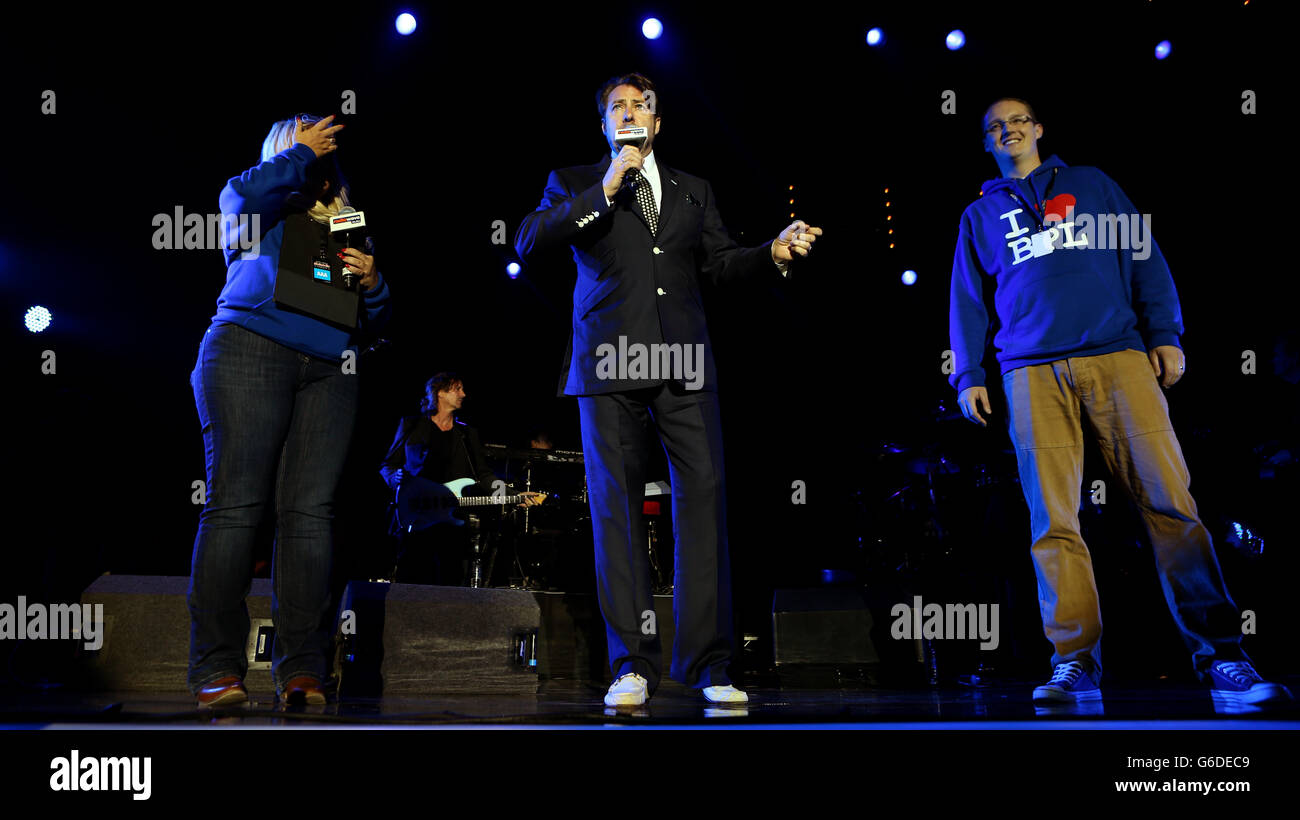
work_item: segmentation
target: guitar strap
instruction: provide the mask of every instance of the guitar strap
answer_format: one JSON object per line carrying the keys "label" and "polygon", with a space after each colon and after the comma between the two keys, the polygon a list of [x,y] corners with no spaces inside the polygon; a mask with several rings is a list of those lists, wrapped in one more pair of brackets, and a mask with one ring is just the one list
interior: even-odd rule
{"label": "guitar strap", "polygon": [[470,469],[472,477],[476,485],[479,483],[480,465],[476,464],[472,452],[469,450],[467,442],[467,435],[464,428],[459,426],[455,428]]}

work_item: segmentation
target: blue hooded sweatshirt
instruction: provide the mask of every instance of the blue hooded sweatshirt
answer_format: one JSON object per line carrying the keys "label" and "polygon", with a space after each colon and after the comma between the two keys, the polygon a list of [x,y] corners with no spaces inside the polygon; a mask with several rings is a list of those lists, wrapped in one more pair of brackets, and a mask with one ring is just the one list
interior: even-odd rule
{"label": "blue hooded sweatshirt", "polygon": [[1178,345],[1183,326],[1176,290],[1167,264],[1141,216],[1117,184],[1095,167],[1069,167],[1053,155],[1023,179],[1008,177],[985,182],[980,199],[968,206],[962,216],[952,274],[950,298],[950,340],[955,359],[950,384],[959,391],[986,384],[982,364],[990,322],[985,302],[985,287],[991,284],[998,328],[993,340],[1002,372],[1071,357],[1100,355],[1126,349],[1145,351],[1161,345]]}
{"label": "blue hooded sweatshirt", "polygon": [[[234,240],[224,252],[228,269],[226,283],[220,295],[213,323],[232,323],[303,353],[331,361],[341,361],[345,350],[356,350],[355,334],[305,314],[278,308],[273,298],[288,198],[306,183],[308,166],[317,158],[309,146],[298,143],[268,160],[229,180],[219,199],[223,218],[235,224],[235,215],[259,214],[262,236],[254,252],[241,251]],[[391,316],[390,291],[381,275],[374,289],[362,292],[364,305],[363,326],[368,330],[376,332]]]}

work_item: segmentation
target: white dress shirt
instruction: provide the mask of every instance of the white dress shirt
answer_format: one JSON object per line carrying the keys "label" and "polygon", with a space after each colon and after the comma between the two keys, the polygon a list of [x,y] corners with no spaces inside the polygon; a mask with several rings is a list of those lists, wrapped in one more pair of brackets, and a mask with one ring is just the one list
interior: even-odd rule
{"label": "white dress shirt", "polygon": [[[654,196],[657,212],[662,213],[662,206],[663,194],[660,175],[653,151],[644,157],[641,171],[650,182]],[[788,276],[788,263],[773,261],[783,277]],[[606,197],[607,208],[612,207],[612,202]],[[611,158],[617,157],[618,152],[611,152]]]}

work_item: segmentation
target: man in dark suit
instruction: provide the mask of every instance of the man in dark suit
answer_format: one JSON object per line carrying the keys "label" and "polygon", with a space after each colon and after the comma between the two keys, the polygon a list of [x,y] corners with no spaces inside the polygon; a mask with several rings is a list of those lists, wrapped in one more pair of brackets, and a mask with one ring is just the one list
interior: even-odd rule
{"label": "man in dark suit", "polygon": [[[700,278],[716,282],[746,278],[780,281],[794,255],[806,256],[821,230],[797,220],[768,245],[742,249],[727,236],[709,182],[660,164],[652,151],[662,120],[654,83],[640,74],[629,74],[608,80],[596,94],[602,128],[611,153],[596,164],[552,171],[539,209],[524,218],[516,235],[516,251],[525,260],[545,249],[570,246],[577,268],[570,341],[559,394],[578,397],[596,550],[598,594],[607,629],[609,659],[615,679],[604,701],[610,706],[641,705],[658,684],[662,654],[656,623],[642,512],[649,426],[654,425],[669,460],[677,548],[674,607],[676,634],[670,675],[715,702],[745,702],[748,696],[733,686],[726,672],[734,651],[726,527],[722,439],[714,367],[700,291]],[[620,131],[646,129],[637,143],[622,144]]]}

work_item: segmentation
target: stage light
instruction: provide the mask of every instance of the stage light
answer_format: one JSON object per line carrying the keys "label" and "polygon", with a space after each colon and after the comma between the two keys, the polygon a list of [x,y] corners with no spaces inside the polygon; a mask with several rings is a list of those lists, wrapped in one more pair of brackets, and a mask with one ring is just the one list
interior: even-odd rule
{"label": "stage light", "polygon": [[949,50],[959,50],[964,46],[966,41],[964,33],[961,30],[957,29],[948,33],[945,41],[946,45]]}
{"label": "stage light", "polygon": [[413,33],[417,26],[416,18],[411,13],[401,13],[396,20],[396,28],[399,33],[405,36]]}
{"label": "stage light", "polygon": [[1155,52],[1156,59],[1162,60],[1169,56],[1171,49],[1171,43],[1169,40],[1165,40],[1156,45]]}
{"label": "stage light", "polygon": [[506,272],[511,279],[517,278],[521,270],[521,268],[519,264],[515,262],[510,262],[506,267]]}
{"label": "stage light", "polygon": [[33,333],[38,333],[43,331],[48,328],[52,320],[52,314],[48,309],[42,306],[34,306],[29,308],[25,315],[24,322],[27,329]]}
{"label": "stage light", "polygon": [[663,31],[663,24],[656,18],[651,17],[646,19],[642,25],[642,33],[647,39],[654,40],[659,38]]}
{"label": "stage light", "polygon": [[866,37],[866,43],[871,46],[878,46],[884,43],[885,38],[883,30],[878,27],[868,30]]}
{"label": "stage light", "polygon": [[917,273],[913,270],[905,270],[901,278],[904,285],[910,286],[915,284],[917,280]]}

